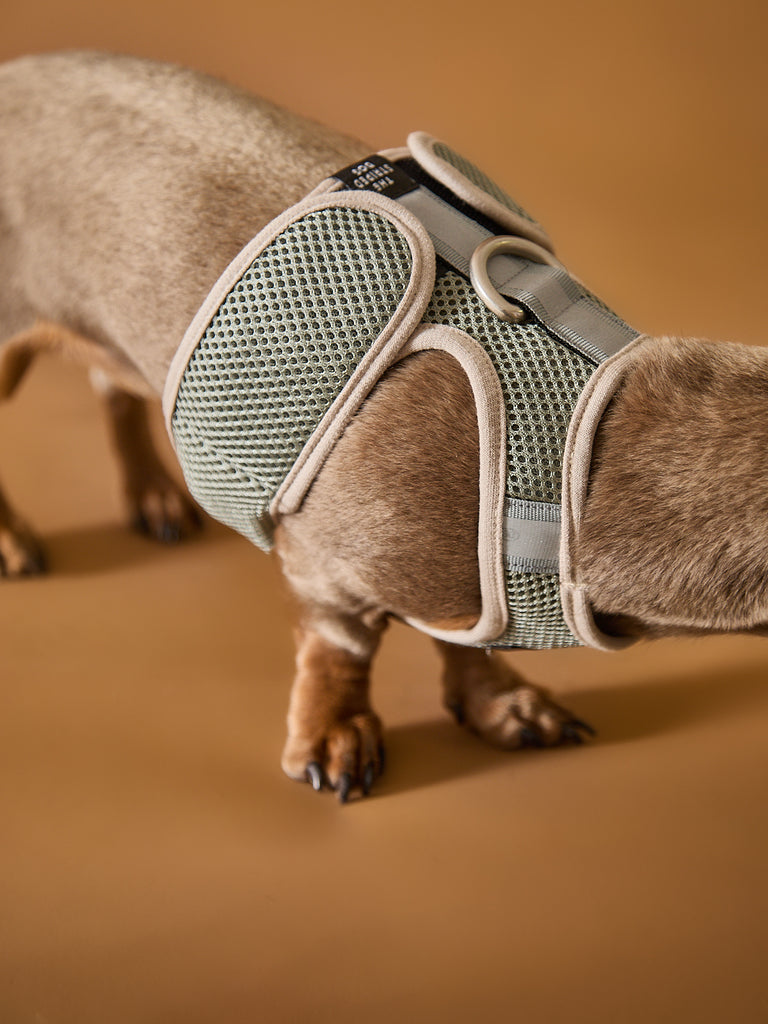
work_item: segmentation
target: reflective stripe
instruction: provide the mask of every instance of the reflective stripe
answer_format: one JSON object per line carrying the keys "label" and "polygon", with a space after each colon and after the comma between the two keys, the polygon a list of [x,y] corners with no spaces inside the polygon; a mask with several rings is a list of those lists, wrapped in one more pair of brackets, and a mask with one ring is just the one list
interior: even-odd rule
{"label": "reflective stripe", "polygon": [[527,572],[558,573],[559,564],[561,505],[513,499],[506,499],[504,507],[504,535],[503,548],[505,563],[510,570]]}
{"label": "reflective stripe", "polygon": [[[571,347],[596,362],[602,362],[636,338],[638,333],[587,295],[582,286],[562,270],[511,256],[501,255],[491,259],[488,269],[491,279],[502,294],[521,302],[555,335]],[[491,232],[424,187],[420,186],[396,200],[419,218],[429,234],[438,254],[462,274],[469,277],[469,260],[478,244],[491,236]]]}

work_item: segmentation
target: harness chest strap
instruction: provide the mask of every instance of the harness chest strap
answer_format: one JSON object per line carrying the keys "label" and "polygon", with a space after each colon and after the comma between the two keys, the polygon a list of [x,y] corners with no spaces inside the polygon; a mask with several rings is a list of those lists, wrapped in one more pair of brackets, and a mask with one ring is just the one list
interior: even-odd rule
{"label": "harness chest strap", "polygon": [[563,614],[571,631],[583,644],[605,651],[623,650],[634,642],[631,638],[622,638],[605,634],[597,626],[586,586],[580,580],[578,557],[578,539],[588,488],[594,438],[603,415],[629,371],[639,348],[649,340],[644,336],[638,336],[633,342],[600,365],[590,379],[580,397],[569,427],[563,459],[562,524],[559,554],[559,565]]}

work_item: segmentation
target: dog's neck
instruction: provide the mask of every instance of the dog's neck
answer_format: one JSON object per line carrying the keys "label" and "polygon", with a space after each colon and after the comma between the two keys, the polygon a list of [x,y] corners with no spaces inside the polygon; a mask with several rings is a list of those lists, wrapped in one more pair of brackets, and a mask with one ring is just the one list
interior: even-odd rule
{"label": "dog's neck", "polygon": [[579,541],[580,563],[591,600],[608,630],[639,635],[654,636],[694,632],[760,630],[768,619],[768,349],[658,338],[638,351],[636,362],[601,423],[596,440],[589,495]]}

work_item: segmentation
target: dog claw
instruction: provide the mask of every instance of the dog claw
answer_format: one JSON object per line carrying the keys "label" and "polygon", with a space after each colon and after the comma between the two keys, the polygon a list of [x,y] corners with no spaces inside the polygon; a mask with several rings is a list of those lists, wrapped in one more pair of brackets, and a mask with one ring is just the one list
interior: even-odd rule
{"label": "dog claw", "polygon": [[583,736],[579,732],[574,723],[568,723],[562,727],[562,738],[567,741],[578,745],[583,744],[585,741]]}
{"label": "dog claw", "polygon": [[150,532],[148,522],[145,516],[140,511],[132,517],[130,524],[131,528],[135,531],[142,534],[147,534]]}
{"label": "dog claw", "polygon": [[465,725],[466,718],[463,705],[458,701],[456,702],[452,702],[446,705],[448,711],[452,713],[458,725]]}
{"label": "dog claw", "polygon": [[41,574],[47,571],[47,561],[43,551],[38,551],[33,554],[24,569],[23,575],[34,575]]}
{"label": "dog claw", "polygon": [[6,534],[3,538],[5,550],[0,549],[0,577],[14,579],[39,575],[47,571],[47,560],[42,548],[36,540],[29,535],[12,535]]}
{"label": "dog claw", "polygon": [[337,789],[339,802],[342,804],[346,804],[348,802],[349,796],[352,786],[352,775],[346,772],[341,775]]}
{"label": "dog claw", "polygon": [[162,543],[169,544],[178,544],[181,538],[181,529],[177,524],[169,523],[163,523],[159,532],[159,538]]}
{"label": "dog claw", "polygon": [[47,568],[45,560],[41,557],[36,557],[25,564],[16,573],[10,573],[7,568],[5,563],[0,557],[0,577],[26,577],[40,575],[44,573]]}
{"label": "dog claw", "polygon": [[154,540],[166,545],[176,545],[202,525],[201,520],[195,509],[190,507],[181,519],[172,512],[161,515],[151,515],[138,508],[130,520],[131,529]]}
{"label": "dog claw", "polygon": [[569,724],[579,730],[586,732],[589,736],[594,737],[597,735],[596,730],[589,724],[577,718],[572,718]]}
{"label": "dog claw", "polygon": [[521,746],[532,748],[541,748],[543,745],[543,741],[537,732],[531,726],[524,726],[520,732],[520,736]]}
{"label": "dog claw", "polygon": [[323,772],[319,762],[312,762],[306,766],[306,777],[315,792],[320,792],[323,787]]}
{"label": "dog claw", "polygon": [[363,777],[361,785],[363,796],[367,797],[371,790],[375,777],[375,767],[372,761],[366,765],[363,773]]}

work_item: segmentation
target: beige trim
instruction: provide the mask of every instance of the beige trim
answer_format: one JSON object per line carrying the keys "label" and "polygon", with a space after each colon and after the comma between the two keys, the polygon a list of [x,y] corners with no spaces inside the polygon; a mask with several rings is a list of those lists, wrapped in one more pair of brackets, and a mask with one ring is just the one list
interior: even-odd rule
{"label": "beige trim", "polygon": [[[413,258],[411,282],[393,318],[382,336],[385,340],[390,336],[394,323],[403,319],[403,314],[418,296],[424,278],[431,276],[434,282],[434,250],[425,229],[414,216],[394,201],[375,193],[342,191],[335,193],[309,196],[284,212],[263,228],[241,251],[223,272],[190,324],[171,363],[165,384],[162,399],[166,427],[173,443],[171,422],[178,392],[185,369],[196,347],[222,303],[250,265],[279,234],[302,217],[322,209],[341,207],[370,210],[386,218],[406,236]],[[428,300],[428,294],[419,309],[419,320]],[[375,347],[385,344],[380,338]]]}
{"label": "beige trim", "polygon": [[479,343],[466,333],[450,326],[425,324],[406,342],[397,357],[402,359],[419,352],[431,350],[444,351],[455,358],[467,375],[475,400],[477,412],[480,450],[478,556],[482,610],[479,621],[469,630],[450,630],[433,628],[417,620],[407,619],[409,624],[438,639],[464,645],[479,645],[497,640],[505,630],[508,617],[505,579],[503,565],[503,510],[506,480],[506,412],[502,389],[491,359]]}
{"label": "beige trim", "polygon": [[438,141],[426,132],[411,132],[406,140],[410,153],[425,170],[471,206],[493,219],[514,235],[518,235],[531,240],[542,246],[550,252],[554,252],[553,243],[541,226],[518,215],[474,184],[453,166],[436,155],[433,148]]}
{"label": "beige trim", "polygon": [[402,147],[391,148],[383,150],[379,150],[376,154],[392,162],[411,157],[411,153],[407,146]]}
{"label": "beige trim", "polygon": [[635,640],[606,635],[597,627],[586,586],[580,582],[578,560],[579,530],[586,500],[595,434],[600,421],[609,403],[621,385],[635,357],[635,350],[647,340],[647,336],[641,336],[598,367],[588,382],[578,401],[568,430],[563,461],[562,516],[560,558],[561,596],[564,618],[573,635],[583,644],[605,651],[614,651],[629,647]]}

